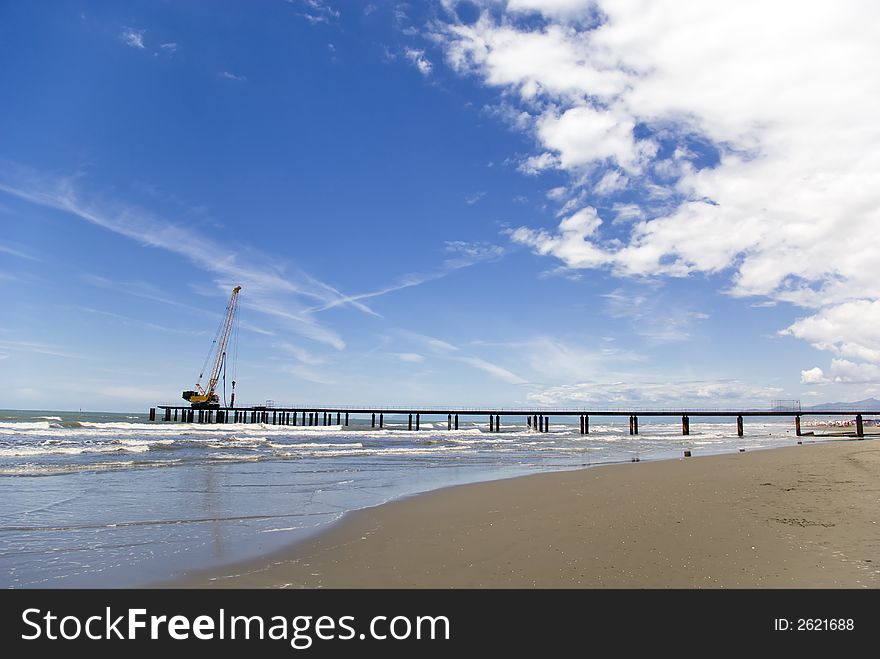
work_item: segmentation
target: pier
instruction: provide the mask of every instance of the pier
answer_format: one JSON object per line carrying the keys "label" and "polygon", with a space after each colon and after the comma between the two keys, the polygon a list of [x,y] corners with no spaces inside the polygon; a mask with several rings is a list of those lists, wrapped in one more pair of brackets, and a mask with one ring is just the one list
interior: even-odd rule
{"label": "pier", "polygon": [[801,416],[852,417],[855,437],[864,438],[864,417],[880,418],[880,411],[874,410],[847,411],[831,410],[746,410],[730,409],[708,410],[691,409],[665,410],[576,409],[566,408],[541,409],[521,408],[471,408],[359,406],[310,406],[280,407],[260,406],[201,409],[176,404],[159,405],[149,411],[150,421],[158,421],[157,409],[162,411],[161,420],[165,422],[204,423],[258,423],[287,426],[350,426],[350,414],[364,415],[370,419],[372,428],[386,429],[386,416],[391,415],[403,418],[408,430],[418,432],[423,417],[436,417],[446,421],[447,430],[459,430],[459,418],[487,419],[489,432],[500,433],[502,418],[524,419],[528,430],[540,433],[550,432],[550,417],[579,418],[580,435],[590,434],[590,417],[629,417],[629,435],[639,435],[639,419],[655,417],[681,417],[681,435],[690,435],[692,418],[734,418],[737,435],[741,437],[746,434],[746,418],[784,417],[793,419],[796,436],[802,436]]}

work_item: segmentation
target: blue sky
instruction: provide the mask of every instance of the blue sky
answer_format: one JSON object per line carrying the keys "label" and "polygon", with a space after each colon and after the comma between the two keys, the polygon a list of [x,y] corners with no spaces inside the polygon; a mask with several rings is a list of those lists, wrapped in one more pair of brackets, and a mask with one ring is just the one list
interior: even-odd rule
{"label": "blue sky", "polygon": [[880,393],[880,274],[873,251],[880,205],[877,49],[877,9],[846,1],[831,14],[817,6],[793,21],[784,8],[747,2],[707,11],[691,7],[556,0],[409,3],[282,0],[262,3],[6,2],[0,9],[0,275],[5,298],[0,322],[0,407],[140,411],[193,385],[233,285],[242,284],[237,398],[242,402],[587,405],[769,404],[771,399],[856,400]]}

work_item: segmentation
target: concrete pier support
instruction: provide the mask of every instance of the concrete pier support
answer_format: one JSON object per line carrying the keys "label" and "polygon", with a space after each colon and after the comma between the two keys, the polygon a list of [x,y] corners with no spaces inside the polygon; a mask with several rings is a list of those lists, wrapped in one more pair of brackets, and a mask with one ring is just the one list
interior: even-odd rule
{"label": "concrete pier support", "polygon": [[801,436],[801,427],[800,416],[795,416],[795,426],[796,436]]}
{"label": "concrete pier support", "polygon": [[371,427],[374,428],[375,428],[376,424],[376,414],[374,413],[372,413],[371,418]]}
{"label": "concrete pier support", "polygon": [[173,419],[175,422],[178,421],[178,411],[179,410],[175,409],[173,415]]}
{"label": "concrete pier support", "polygon": [[527,430],[531,431],[532,427],[532,417],[533,416],[529,415],[527,417]]}
{"label": "concrete pier support", "polygon": [[633,417],[634,434],[637,435],[639,434],[638,419],[638,418],[635,414]]}
{"label": "concrete pier support", "polygon": [[491,413],[489,416],[489,432],[494,432],[494,417]]}
{"label": "concrete pier support", "polygon": [[580,415],[579,419],[580,425],[580,433],[581,435],[585,434],[585,432],[584,415]]}
{"label": "concrete pier support", "polygon": [[149,411],[149,420],[151,421],[155,421],[156,419],[156,408],[150,408]]}
{"label": "concrete pier support", "polygon": [[861,414],[857,414],[855,419],[856,423],[856,436],[861,439],[864,438],[864,432],[863,419]]}
{"label": "concrete pier support", "polygon": [[380,413],[379,418],[379,427],[380,429],[384,428],[384,413]]}
{"label": "concrete pier support", "polygon": [[689,416],[683,414],[682,419],[682,435],[689,435],[690,433],[689,420]]}
{"label": "concrete pier support", "polygon": [[447,430],[451,430],[452,426],[452,416],[450,412],[447,417]]}
{"label": "concrete pier support", "polygon": [[737,420],[737,433],[740,438],[744,435],[744,428],[743,417],[738,415]]}
{"label": "concrete pier support", "polygon": [[630,414],[629,419],[629,432],[630,436],[635,434],[634,429],[634,416]]}
{"label": "concrete pier support", "polygon": [[272,416],[272,425],[277,425],[277,411],[273,411]]}
{"label": "concrete pier support", "polygon": [[454,419],[454,429],[457,430],[459,429],[459,415],[457,414],[455,414]]}
{"label": "concrete pier support", "polygon": [[420,414],[417,413],[416,416],[416,424],[415,429],[418,431],[420,428]]}
{"label": "concrete pier support", "polygon": [[408,430],[412,431],[412,426],[413,418],[411,412],[408,416]]}
{"label": "concrete pier support", "polygon": [[341,413],[339,412],[337,412],[336,419],[336,425],[341,425]]}
{"label": "concrete pier support", "polygon": [[187,413],[187,419],[188,423],[193,423],[194,419],[194,410],[193,410],[184,411]]}
{"label": "concrete pier support", "polygon": [[308,424],[310,427],[313,426],[313,415],[310,411],[308,418]]}
{"label": "concrete pier support", "polygon": [[[167,408],[166,407],[164,414],[163,420],[166,421],[170,421],[171,410]],[[151,409],[151,420],[155,420],[155,411]]]}
{"label": "concrete pier support", "polygon": [[544,433],[549,432],[549,416],[545,416],[544,419]]}
{"label": "concrete pier support", "polygon": [[500,432],[500,415],[496,415],[495,418],[495,430],[496,432]]}
{"label": "concrete pier support", "polygon": [[349,414],[347,411],[345,414],[345,424],[344,424],[347,428],[349,425]]}
{"label": "concrete pier support", "polygon": [[584,434],[589,434],[589,415],[584,415]]}

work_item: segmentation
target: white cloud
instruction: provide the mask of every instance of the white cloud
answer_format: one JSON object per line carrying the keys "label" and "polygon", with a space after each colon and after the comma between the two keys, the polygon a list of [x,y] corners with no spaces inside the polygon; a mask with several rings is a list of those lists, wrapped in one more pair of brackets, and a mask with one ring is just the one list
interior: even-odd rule
{"label": "white cloud", "polygon": [[425,53],[423,50],[408,48],[404,52],[406,57],[419,71],[423,76],[427,76],[431,74],[433,67],[432,63],[425,57]]}
{"label": "white cloud", "polygon": [[410,363],[420,363],[425,361],[425,357],[421,354],[409,352],[404,352],[400,353],[391,353],[393,356],[402,361]]}
{"label": "white cloud", "polygon": [[145,49],[143,37],[145,30],[135,30],[131,28],[125,28],[121,34],[120,37],[125,43],[131,47],[139,49]]}
{"label": "white cloud", "polygon": [[714,408],[724,404],[761,406],[768,409],[771,400],[779,396],[781,389],[766,387],[757,387],[735,380],[687,380],[683,381],[653,382],[637,383],[630,381],[596,382],[582,382],[575,384],[552,387],[542,391],[529,394],[528,399],[537,404],[548,406],[575,405],[580,406],[594,406],[606,404],[613,408],[630,405],[649,407],[661,405],[701,405]]}
{"label": "white cloud", "polygon": [[529,175],[535,175],[547,169],[555,167],[558,163],[557,157],[550,153],[543,153],[536,156],[532,156],[525,159],[518,167],[519,171]]}
{"label": "white cloud", "polygon": [[[475,24],[435,24],[435,32],[451,67],[499,90],[514,113],[529,115],[517,124],[537,140],[538,150],[519,167],[527,175],[556,167],[569,173],[575,185],[588,185],[589,174],[609,165],[619,167],[629,180],[628,186],[643,191],[642,215],[627,207],[616,223],[613,242],[604,234],[610,227],[563,228],[553,232],[523,227],[510,232],[511,238],[559,260],[568,268],[605,268],[620,276],[688,276],[695,273],[718,273],[730,280],[730,295],[764,297],[816,310],[790,327],[789,333],[844,358],[880,365],[877,325],[870,317],[853,315],[849,326],[832,322],[841,334],[821,330],[829,320],[880,300],[880,263],[875,254],[880,211],[880,43],[877,38],[880,5],[852,0],[833,3],[792,3],[749,0],[733,3],[687,3],[676,0],[502,0],[481,3],[487,9]],[[651,135],[657,135],[676,146],[672,156],[660,154]],[[700,166],[692,137],[715,155]],[[541,12],[545,21],[523,20],[528,12]]]}
{"label": "white cloud", "polygon": [[801,371],[801,375],[800,382],[803,384],[819,384],[827,381],[823,371],[820,367],[815,367],[810,369]]}
{"label": "white cloud", "polygon": [[178,48],[178,44],[175,42],[169,42],[167,43],[161,43],[160,47],[162,51],[168,54],[174,54]]}
{"label": "white cloud", "polygon": [[321,23],[329,23],[334,20],[339,18],[341,14],[328,3],[321,0],[287,0],[289,4],[301,7],[304,11],[298,15],[306,19],[313,25]]}
{"label": "white cloud", "polygon": [[546,194],[547,198],[556,201],[560,201],[564,199],[567,193],[567,189],[564,185],[550,189]]}
{"label": "white cloud", "polygon": [[302,305],[301,299],[314,300],[326,305],[335,302],[347,304],[346,296],[330,286],[305,275],[298,277],[285,276],[283,264],[275,264],[265,255],[247,256],[237,253],[186,227],[176,225],[135,206],[105,201],[97,202],[84,199],[71,178],[61,179],[43,177],[21,167],[0,161],[0,191],[42,206],[58,210],[132,240],[143,246],[162,249],[186,258],[197,267],[214,275],[215,289],[226,297],[234,284],[241,284],[245,291],[241,303],[243,307],[281,320],[287,328],[311,339],[343,350],[345,343],[336,332],[319,324],[309,309]]}
{"label": "white cloud", "polygon": [[274,345],[275,347],[287,353],[292,355],[299,361],[308,365],[318,365],[324,362],[324,359],[296,345],[286,342],[280,342]]}
{"label": "white cloud", "polygon": [[465,199],[465,204],[472,205],[476,203],[486,196],[486,191],[478,191],[473,193],[466,196]]}
{"label": "white cloud", "polygon": [[493,363],[477,357],[454,357],[455,360],[483,371],[501,380],[510,384],[525,384],[527,381],[510,371]]}
{"label": "white cloud", "polygon": [[222,71],[219,75],[223,78],[235,81],[241,82],[246,81],[246,77],[242,75],[238,75],[227,71]]}
{"label": "white cloud", "polygon": [[17,257],[22,259],[34,261],[41,261],[36,257],[27,253],[10,247],[1,243],[0,244],[0,253],[2,253]]}

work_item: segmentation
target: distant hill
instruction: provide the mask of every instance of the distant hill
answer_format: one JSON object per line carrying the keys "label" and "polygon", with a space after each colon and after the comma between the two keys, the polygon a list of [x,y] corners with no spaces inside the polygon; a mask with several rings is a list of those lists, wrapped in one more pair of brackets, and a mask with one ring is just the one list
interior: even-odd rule
{"label": "distant hill", "polygon": [[865,410],[870,411],[875,411],[880,410],[880,400],[873,398],[868,398],[863,400],[852,402],[846,402],[824,403],[807,407],[802,407],[802,411],[812,411],[816,410],[825,411],[861,411]]}

